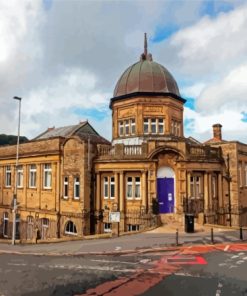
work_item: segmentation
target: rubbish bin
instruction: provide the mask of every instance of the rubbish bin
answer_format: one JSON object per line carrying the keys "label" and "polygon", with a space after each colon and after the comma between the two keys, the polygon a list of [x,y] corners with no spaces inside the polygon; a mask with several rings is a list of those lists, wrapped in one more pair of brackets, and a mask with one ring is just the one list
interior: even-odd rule
{"label": "rubbish bin", "polygon": [[194,231],[194,215],[192,214],[185,214],[185,232],[189,233],[193,233]]}

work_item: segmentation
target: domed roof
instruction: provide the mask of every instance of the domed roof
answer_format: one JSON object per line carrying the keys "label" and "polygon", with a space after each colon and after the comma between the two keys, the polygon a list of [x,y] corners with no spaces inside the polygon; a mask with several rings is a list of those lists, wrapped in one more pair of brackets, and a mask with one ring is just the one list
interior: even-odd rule
{"label": "domed roof", "polygon": [[126,69],[118,81],[115,88],[113,97],[117,97],[139,92],[146,93],[170,93],[180,97],[179,89],[175,80],[170,72],[163,66],[157,63],[152,60],[152,55],[147,53],[147,48],[146,33],[145,35],[144,48],[144,52],[141,56],[140,61],[132,65]]}

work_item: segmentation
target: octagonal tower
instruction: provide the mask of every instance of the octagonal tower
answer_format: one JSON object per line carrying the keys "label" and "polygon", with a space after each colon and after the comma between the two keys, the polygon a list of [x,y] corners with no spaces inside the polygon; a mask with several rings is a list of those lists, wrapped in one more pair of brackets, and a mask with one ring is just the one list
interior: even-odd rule
{"label": "octagonal tower", "polygon": [[144,45],[144,51],[140,58],[139,62],[133,64],[124,71],[117,83],[114,91],[114,95],[110,102],[110,108],[112,109],[113,127],[112,133],[113,144],[120,143],[127,145],[140,144],[152,139],[169,139],[183,137],[183,104],[187,101],[181,98],[177,84],[171,73],[163,66],[153,61],[152,56],[147,49],[147,40],[145,32]]}

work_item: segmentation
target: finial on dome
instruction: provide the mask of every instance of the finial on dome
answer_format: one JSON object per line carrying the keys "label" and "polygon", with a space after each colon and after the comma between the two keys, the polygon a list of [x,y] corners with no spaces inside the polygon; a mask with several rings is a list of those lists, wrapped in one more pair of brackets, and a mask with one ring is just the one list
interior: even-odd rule
{"label": "finial on dome", "polygon": [[144,33],[144,54],[147,58],[147,33]]}
{"label": "finial on dome", "polygon": [[144,51],[141,55],[140,60],[143,61],[145,60],[152,61],[152,55],[149,53],[148,52],[147,36],[147,33],[144,33]]}

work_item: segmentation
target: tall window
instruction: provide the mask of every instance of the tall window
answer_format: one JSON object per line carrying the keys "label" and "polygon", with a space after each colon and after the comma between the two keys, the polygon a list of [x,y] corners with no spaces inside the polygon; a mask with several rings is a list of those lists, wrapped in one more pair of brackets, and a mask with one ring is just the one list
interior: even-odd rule
{"label": "tall window", "polygon": [[112,175],[111,177],[104,177],[104,199],[108,199],[110,196],[110,199],[114,199],[115,197],[115,179]]}
{"label": "tall window", "polygon": [[108,199],[109,195],[108,190],[109,192],[108,178],[109,177],[104,177],[104,198],[107,199]]}
{"label": "tall window", "polygon": [[151,120],[151,132],[152,134],[156,134],[157,133],[156,126],[156,120],[157,119],[153,118]]}
{"label": "tall window", "polygon": [[144,118],[144,134],[148,134],[149,132],[149,119],[148,118]]}
{"label": "tall window", "polygon": [[111,177],[110,180],[110,198],[113,199],[115,198],[115,181],[114,177]]}
{"label": "tall window", "polygon": [[64,194],[63,195],[66,200],[68,197],[68,191],[69,181],[67,176],[65,176],[64,179],[64,193],[63,191]]}
{"label": "tall window", "polygon": [[140,199],[141,197],[141,186],[140,177],[127,177],[126,190],[126,195],[127,199]]}
{"label": "tall window", "polygon": [[129,120],[126,120],[124,121],[125,125],[125,135],[129,135]]}
{"label": "tall window", "polygon": [[127,198],[132,199],[133,197],[133,190],[132,177],[128,177],[127,180]]}
{"label": "tall window", "polygon": [[74,199],[79,199],[80,197],[80,179],[79,177],[75,177],[74,180]]}
{"label": "tall window", "polygon": [[37,171],[36,166],[37,165],[33,164],[29,166],[29,187],[32,188],[36,188],[36,177]]}
{"label": "tall window", "polygon": [[11,185],[11,166],[7,165],[9,166],[6,166],[5,171],[5,185],[6,187],[10,187]]}
{"label": "tall window", "polygon": [[200,198],[201,189],[200,186],[201,180],[200,176],[191,176],[190,181],[190,187],[191,197],[198,198]]}
{"label": "tall window", "polygon": [[44,164],[44,188],[46,189],[50,189],[52,185],[52,171],[51,164]]}
{"label": "tall window", "polygon": [[23,166],[18,166],[17,169],[17,186],[18,188],[22,188],[23,186]]}
{"label": "tall window", "polygon": [[120,121],[119,124],[119,135],[122,136],[124,135],[124,126],[123,121]]}
{"label": "tall window", "polygon": [[159,134],[163,134],[164,132],[164,120],[162,119],[158,119],[158,132]]}
{"label": "tall window", "polygon": [[141,197],[140,188],[140,177],[135,177],[135,196],[134,194],[135,198],[140,198]]}
{"label": "tall window", "polygon": [[135,134],[135,119],[131,119],[131,133],[132,135]]}

